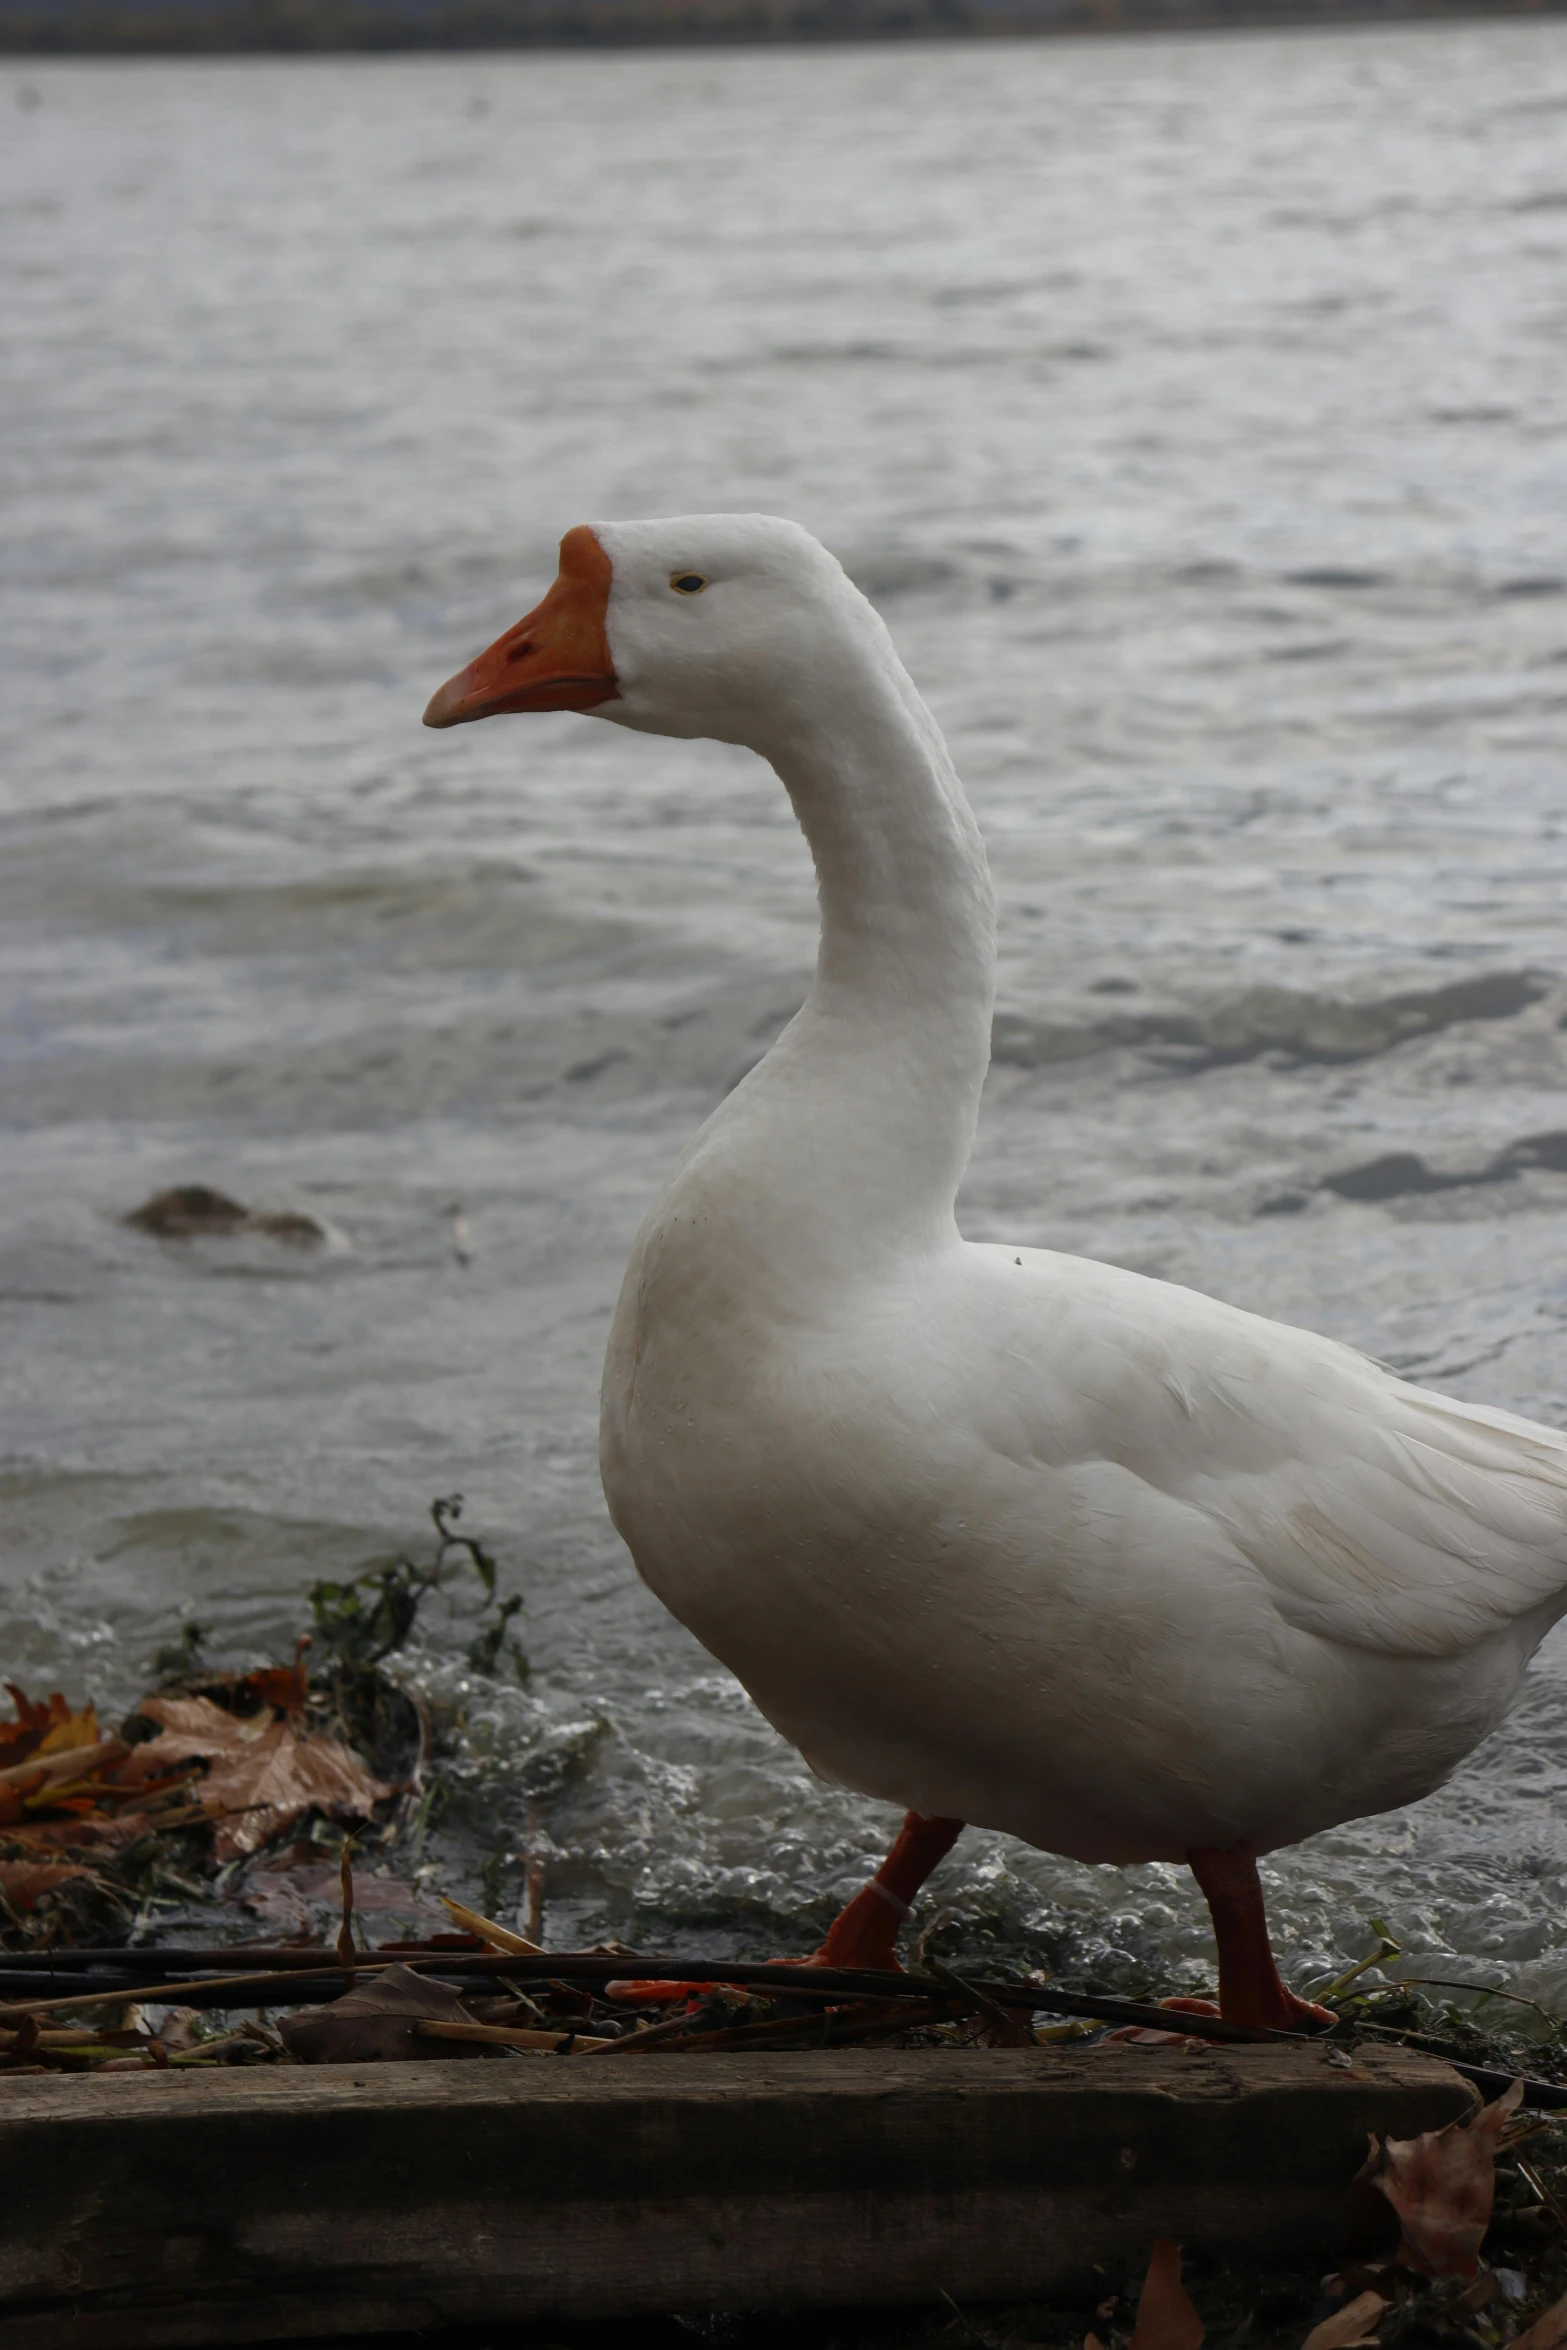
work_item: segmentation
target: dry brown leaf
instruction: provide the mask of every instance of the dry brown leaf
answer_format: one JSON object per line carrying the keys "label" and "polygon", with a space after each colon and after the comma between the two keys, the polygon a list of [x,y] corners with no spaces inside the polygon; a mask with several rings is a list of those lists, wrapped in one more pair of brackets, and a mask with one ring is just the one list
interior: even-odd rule
{"label": "dry brown leaf", "polygon": [[25,1860],[0,1860],[0,1896],[15,1914],[26,1914],[33,1910],[44,1895],[62,1885],[73,1882],[95,1884],[103,1882],[91,1867],[72,1863]]}
{"label": "dry brown leaf", "polygon": [[1567,2295],[1541,2314],[1528,2329],[1515,2338],[1510,2350],[1559,2350],[1559,2346],[1567,2341]]}
{"label": "dry brown leaf", "polygon": [[278,2032],[290,2054],[305,2063],[337,2063],[484,2058],[490,2052],[477,2043],[421,2041],[415,2028],[421,2020],[472,2021],[458,1994],[399,1965],[390,1967],[369,1982],[361,1982],[333,2004],[300,2010],[278,2022]]}
{"label": "dry brown leaf", "polygon": [[112,1815],[95,1813],[49,1820],[27,1813],[25,1827],[7,1830],[5,1841],[10,1851],[43,1856],[57,1852],[96,1848],[110,1853],[137,1839],[156,1826],[168,1824],[162,1814],[155,1818],[139,1810],[121,1810]]}
{"label": "dry brown leaf", "polygon": [[208,1812],[221,1816],[213,1849],[220,1862],[258,1849],[314,1810],[338,1819],[364,1819],[394,1790],[373,1778],[358,1757],[337,1739],[302,1729],[269,1711],[250,1717],[233,1716],[207,1698],[146,1698],[139,1711],[162,1726],[159,1736],[134,1749],[124,1776],[161,1776],[174,1763],[193,1758],[208,1762],[208,1773],[198,1792]]}
{"label": "dry brown leaf", "polygon": [[1359,2177],[1381,2190],[1399,2218],[1403,2232],[1395,2258],[1429,2276],[1475,2276],[1479,2251],[1490,2221],[1495,2189],[1494,2156],[1501,2131],[1523,2100],[1524,2084],[1518,2080],[1468,2125],[1458,2123],[1407,2141],[1389,2140],[1379,2147],[1373,2139],[1372,2153]]}
{"label": "dry brown leaf", "polygon": [[37,1755],[55,1755],[69,1746],[96,1746],[104,1735],[91,1705],[81,1709],[83,1713],[74,1713],[58,1691],[38,1705],[10,1679],[6,1686],[16,1710],[15,1723],[0,1723],[0,1773],[14,1780],[17,1767]]}
{"label": "dry brown leaf", "polygon": [[80,1713],[69,1714],[62,1720],[56,1720],[43,1737],[35,1751],[40,1756],[99,1745],[102,1735],[98,1726],[94,1707],[90,1703]]}
{"label": "dry brown leaf", "polygon": [[1379,2292],[1365,2290],[1312,2330],[1302,2346],[1302,2350],[1360,2350],[1360,2346],[1375,2339],[1373,2330],[1390,2304]]}
{"label": "dry brown leaf", "polygon": [[1181,2283],[1181,2247],[1174,2239],[1161,2238],[1153,2244],[1148,2271],[1139,2296],[1130,2350],[1200,2350],[1206,2330]]}

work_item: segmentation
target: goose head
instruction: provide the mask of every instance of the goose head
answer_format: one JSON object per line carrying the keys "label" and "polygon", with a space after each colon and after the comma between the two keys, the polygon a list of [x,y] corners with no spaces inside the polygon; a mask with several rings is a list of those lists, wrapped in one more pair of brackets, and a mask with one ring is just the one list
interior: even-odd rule
{"label": "goose head", "polygon": [[578,710],[645,732],[723,740],[758,748],[805,725],[855,669],[898,667],[883,624],[831,554],[800,525],[768,515],[707,515],[646,522],[578,525],[561,540],[559,575],[539,604],[434,694],[423,723],[442,728],[505,713]]}

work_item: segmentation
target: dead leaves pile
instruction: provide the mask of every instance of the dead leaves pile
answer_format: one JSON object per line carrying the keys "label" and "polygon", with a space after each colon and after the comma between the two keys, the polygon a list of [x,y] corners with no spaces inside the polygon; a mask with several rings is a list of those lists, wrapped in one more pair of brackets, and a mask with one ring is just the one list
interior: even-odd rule
{"label": "dead leaves pile", "polygon": [[83,1886],[114,1896],[102,1861],[152,1831],[200,1817],[184,1788],[185,1775],[142,1770],[133,1784],[121,1779],[134,1750],[122,1736],[103,1736],[92,1706],[74,1712],[58,1692],[38,1702],[8,1683],[16,1719],[0,1723],[0,1897],[15,1922],[38,1912],[66,1887]]}
{"label": "dead leaves pile", "polygon": [[47,1942],[66,1890],[99,1897],[111,1910],[128,1907],[125,1856],[144,1839],[187,1829],[209,1830],[211,1867],[262,1849],[312,1813],[346,1823],[367,1820],[396,1790],[380,1781],[344,1741],[309,1718],[310,1691],[301,1649],[293,1667],[257,1672],[231,1685],[233,1705],[202,1695],[149,1695],[127,1727],[153,1733],[133,1739],[102,1732],[92,1705],[74,1711],[60,1693],[38,1702],[8,1683],[16,1718],[0,1724],[0,1898],[11,1918],[14,1941]]}
{"label": "dead leaves pile", "polygon": [[[1400,2238],[1390,2258],[1339,2281],[1345,2305],[1311,2331],[1302,2350],[1379,2350],[1383,2320],[1420,2314],[1429,2329],[1464,2334],[1501,2290],[1495,2273],[1483,2267],[1481,2253],[1496,2203],[1496,2156],[1548,2125],[1520,2115],[1525,2086],[1520,2079],[1472,2119],[1407,2140],[1374,2140],[1357,2182],[1375,2188],[1399,2220]],[[1562,2298],[1515,2338],[1509,2350],[1555,2350],[1567,2340],[1567,2298]]]}
{"label": "dead leaves pile", "polygon": [[[1374,2141],[1357,2183],[1371,2186],[1384,2198],[1399,2222],[1399,2242],[1387,2259],[1357,2266],[1326,2283],[1342,2304],[1306,2334],[1300,2350],[1397,2350],[1407,2340],[1477,2346],[1476,2321],[1484,2325],[1484,2339],[1512,2350],[1567,2350],[1567,2295],[1547,2308],[1509,2341],[1495,2323],[1503,2281],[1480,2258],[1496,2199],[1496,2157],[1548,2125],[1520,2114],[1524,2086],[1520,2080],[1471,2120],[1408,2140]],[[1180,2244],[1163,2239],[1155,2241],[1130,2336],[1111,2335],[1111,2350],[1199,2350],[1205,2336],[1203,2321],[1183,2287]],[[1089,2332],[1083,2350],[1107,2350],[1099,2335]],[[1099,2313],[1107,2320],[1116,2306],[1111,2301]]]}
{"label": "dead leaves pile", "polygon": [[253,1715],[237,1715],[204,1697],[146,1697],[139,1710],[142,1716],[160,1725],[160,1734],[130,1752],[125,1769],[154,1777],[194,1761],[207,1764],[198,1797],[215,1826],[214,1855],[218,1863],[260,1850],[313,1811],[339,1821],[364,1820],[397,1791],[373,1778],[360,1758],[339,1739],[303,1725],[301,1701],[282,1713],[265,1704]]}

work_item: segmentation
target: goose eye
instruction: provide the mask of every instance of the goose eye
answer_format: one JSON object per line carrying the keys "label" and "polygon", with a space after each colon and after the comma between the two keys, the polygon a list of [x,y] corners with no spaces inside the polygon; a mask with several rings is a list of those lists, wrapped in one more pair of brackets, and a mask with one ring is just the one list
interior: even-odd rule
{"label": "goose eye", "polygon": [[693,595],[701,592],[707,583],[703,575],[693,572],[678,572],[671,575],[669,584],[673,591],[686,595]]}

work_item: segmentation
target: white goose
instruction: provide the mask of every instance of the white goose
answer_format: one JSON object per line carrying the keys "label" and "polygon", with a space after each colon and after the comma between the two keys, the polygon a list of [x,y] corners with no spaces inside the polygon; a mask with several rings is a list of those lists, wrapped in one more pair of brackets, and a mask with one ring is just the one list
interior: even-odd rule
{"label": "white goose", "polygon": [[1283,1987],[1270,1951],[1254,1857],[1346,1819],[1407,1803],[1436,1787],[1505,1713],[1536,1644],[1567,1604],[1567,1438],[1552,1429],[1413,1387],[1341,1345],[1133,1273],[1044,1251],[965,1242],[953,1214],[987,1066],[994,980],[994,902],[983,845],[945,746],[876,613],[808,533],[773,517],[707,516],[573,529],[543,603],[433,697],[425,722],[440,728],[507,711],[583,710],[643,731],[745,744],[774,766],[816,860],[823,930],[815,979],[799,1016],[696,1136],[638,1235],[609,1340],[602,1400],[602,1468],[609,1508],[643,1577],[824,1777],[910,1808],[893,1854],[833,1926],[821,1957],[888,1966],[909,1899],[969,1821],[1088,1862],[1189,1861],[1214,1915],[1223,2014],[1250,2024],[1296,2026],[1320,2014]]}

